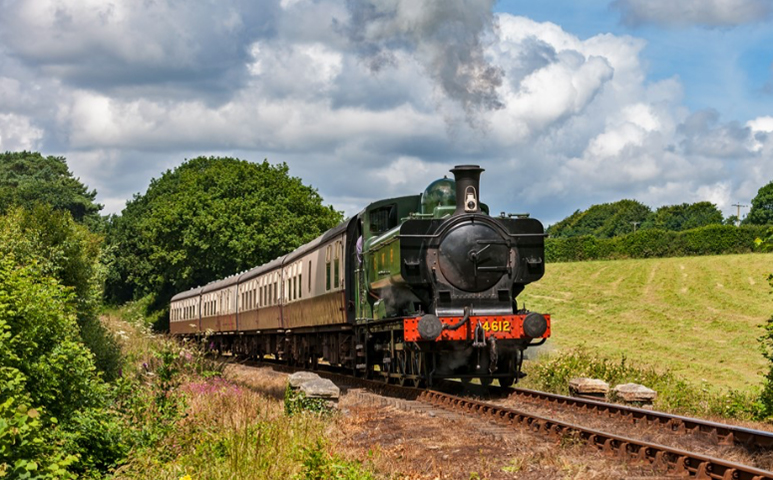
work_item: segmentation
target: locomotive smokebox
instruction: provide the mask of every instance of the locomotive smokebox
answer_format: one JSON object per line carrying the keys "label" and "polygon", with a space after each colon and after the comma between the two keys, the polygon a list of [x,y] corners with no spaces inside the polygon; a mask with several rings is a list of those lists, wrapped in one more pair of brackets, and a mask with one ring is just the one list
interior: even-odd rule
{"label": "locomotive smokebox", "polygon": [[453,215],[458,215],[468,213],[481,213],[479,194],[480,174],[485,170],[476,165],[460,165],[451,170],[455,177],[456,189],[456,197],[457,207]]}

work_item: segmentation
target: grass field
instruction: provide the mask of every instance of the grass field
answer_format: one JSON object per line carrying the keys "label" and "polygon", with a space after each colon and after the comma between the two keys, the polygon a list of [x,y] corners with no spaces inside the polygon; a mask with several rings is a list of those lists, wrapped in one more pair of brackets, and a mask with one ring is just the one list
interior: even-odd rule
{"label": "grass field", "polygon": [[696,384],[705,381],[717,386],[750,391],[760,384],[765,363],[758,340],[763,331],[761,325],[773,315],[773,297],[766,277],[773,272],[773,254],[736,255],[548,264],[545,276],[541,281],[530,285],[519,298],[530,310],[552,313],[552,337],[546,350],[561,350],[583,345],[605,356],[619,359],[622,354],[632,362],[670,370]]}

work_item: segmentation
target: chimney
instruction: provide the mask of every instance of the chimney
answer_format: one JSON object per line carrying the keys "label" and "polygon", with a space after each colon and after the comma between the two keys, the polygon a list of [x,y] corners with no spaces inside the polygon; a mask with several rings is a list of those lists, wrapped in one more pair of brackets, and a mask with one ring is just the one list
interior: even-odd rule
{"label": "chimney", "polygon": [[470,213],[480,213],[479,183],[480,175],[484,170],[477,165],[460,165],[451,170],[455,177],[456,187],[456,198],[457,206],[454,215]]}

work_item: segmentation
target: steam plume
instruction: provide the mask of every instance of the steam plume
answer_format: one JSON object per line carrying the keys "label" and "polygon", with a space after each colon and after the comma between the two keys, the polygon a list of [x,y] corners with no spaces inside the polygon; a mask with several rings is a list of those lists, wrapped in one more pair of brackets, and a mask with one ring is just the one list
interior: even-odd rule
{"label": "steam plume", "polygon": [[461,105],[470,121],[477,113],[504,108],[496,90],[502,84],[504,73],[502,69],[489,64],[485,58],[483,37],[496,29],[492,10],[494,0],[350,0],[347,4],[350,14],[350,22],[342,29],[356,46],[373,71],[396,64],[396,58],[392,51],[401,50],[411,52],[446,96]]}

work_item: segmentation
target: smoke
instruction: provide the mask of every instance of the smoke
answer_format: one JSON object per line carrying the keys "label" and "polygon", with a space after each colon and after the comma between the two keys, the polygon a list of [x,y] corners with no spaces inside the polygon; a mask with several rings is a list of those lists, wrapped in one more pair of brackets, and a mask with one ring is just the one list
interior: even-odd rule
{"label": "smoke", "polygon": [[417,60],[444,95],[461,106],[471,126],[480,113],[505,108],[496,90],[503,84],[504,71],[500,67],[489,64],[485,56],[485,36],[497,30],[492,10],[495,0],[348,0],[347,5],[351,16],[348,25],[339,25],[340,31],[346,34],[373,73],[397,64],[396,51],[406,51]]}

